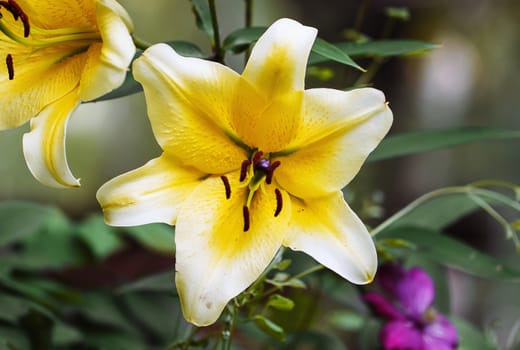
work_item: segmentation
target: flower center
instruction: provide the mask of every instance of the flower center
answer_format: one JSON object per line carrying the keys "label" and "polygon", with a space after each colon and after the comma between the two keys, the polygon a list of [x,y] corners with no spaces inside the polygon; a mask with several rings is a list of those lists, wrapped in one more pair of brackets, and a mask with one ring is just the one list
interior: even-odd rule
{"label": "flower center", "polygon": [[[101,37],[98,31],[93,27],[88,27],[49,29],[31,26],[28,15],[15,0],[0,0],[0,32],[4,34],[6,38],[0,37],[0,43],[7,42],[11,44],[14,42],[26,47],[34,47],[36,52],[40,48],[45,48],[70,42],[78,42],[77,47],[64,53],[62,59],[84,51],[88,48],[89,44],[94,41],[100,41]],[[17,33],[19,31],[11,22],[3,20],[2,8],[11,13],[15,22],[19,19],[23,27],[23,36]],[[6,64],[10,81],[14,79],[14,69],[13,56],[10,52],[6,57]],[[36,36],[30,35],[35,34]]]}
{"label": "flower center", "polygon": [[[280,161],[271,162],[270,157],[264,157],[264,153],[261,151],[256,151],[250,159],[247,159],[242,162],[239,181],[248,187],[248,194],[245,205],[243,207],[243,216],[244,222],[243,231],[246,232],[250,229],[250,206],[255,193],[259,189],[265,192],[264,183],[270,185],[272,182],[274,170],[280,166]],[[279,189],[275,188],[274,193],[276,200],[276,207],[274,211],[274,217],[277,217],[281,212],[283,205],[282,195]],[[226,198],[229,199],[231,195],[231,189],[229,181],[226,176],[221,176],[225,189]]]}

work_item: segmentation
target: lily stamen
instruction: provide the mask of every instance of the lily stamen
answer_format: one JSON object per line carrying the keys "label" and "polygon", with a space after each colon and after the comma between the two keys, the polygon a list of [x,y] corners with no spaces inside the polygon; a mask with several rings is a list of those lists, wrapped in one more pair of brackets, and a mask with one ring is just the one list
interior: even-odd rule
{"label": "lily stamen", "polygon": [[243,206],[243,213],[244,223],[243,232],[247,232],[249,230],[250,226],[250,216],[249,209],[247,206]]}
{"label": "lily stamen", "polygon": [[229,199],[231,195],[231,189],[229,181],[227,177],[223,175],[223,176],[220,177],[222,181],[224,184],[225,189],[226,199]]}
{"label": "lily stamen", "polygon": [[6,57],[6,63],[8,72],[9,80],[13,80],[14,78],[14,66],[12,56],[13,55],[9,54]]}
{"label": "lily stamen", "polygon": [[283,205],[283,198],[281,193],[279,189],[277,188],[275,188],[275,192],[277,204],[276,209],[274,215],[274,217],[277,217],[280,213],[282,209]]}
{"label": "lily stamen", "polygon": [[247,171],[249,166],[251,163],[251,161],[247,159],[243,161],[241,165],[240,177],[239,180],[241,182],[245,180],[247,175]]}
{"label": "lily stamen", "polygon": [[[13,0],[9,0],[7,1],[0,1],[0,8],[3,7],[13,15],[15,22],[19,17],[24,27],[24,37],[28,37],[30,33],[30,26],[27,14],[23,11],[21,7]],[[1,19],[1,15],[0,13],[0,17]]]}

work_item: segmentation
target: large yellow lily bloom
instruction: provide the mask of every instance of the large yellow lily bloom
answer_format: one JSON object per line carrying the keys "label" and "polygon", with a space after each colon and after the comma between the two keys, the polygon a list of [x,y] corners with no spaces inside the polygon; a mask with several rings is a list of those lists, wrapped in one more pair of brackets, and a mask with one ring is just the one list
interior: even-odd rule
{"label": "large yellow lily bloom", "polygon": [[346,279],[361,284],[373,280],[377,264],[377,257],[373,242],[365,226],[344,201],[341,190],[355,175],[368,155],[386,134],[392,124],[392,115],[381,92],[370,88],[346,92],[330,89],[304,89],[306,62],[317,31],[287,18],[274,23],[258,41],[242,75],[218,63],[180,56],[164,44],[152,46],[133,64],[134,76],[143,86],[154,134],[164,153],[140,168],[113,179],[99,189],[97,196],[109,224],[121,226],[160,222],[176,225],[176,282],[185,318],[196,325],[208,325],[216,320],[229,300],[239,294],[258,278],[282,245],[305,252]]}
{"label": "large yellow lily bloom", "polygon": [[132,23],[126,11],[114,0],[62,0],[58,2],[35,0],[1,0],[0,5],[0,57],[5,60],[4,70],[0,69],[0,130],[17,127],[31,119],[31,130],[23,138],[24,155],[29,169],[38,180],[47,185],[57,187],[79,186],[79,180],[73,176],[68,166],[65,153],[65,135],[67,122],[71,114],[81,101],[89,101],[104,95],[123,83],[127,69],[136,51],[131,35]]}

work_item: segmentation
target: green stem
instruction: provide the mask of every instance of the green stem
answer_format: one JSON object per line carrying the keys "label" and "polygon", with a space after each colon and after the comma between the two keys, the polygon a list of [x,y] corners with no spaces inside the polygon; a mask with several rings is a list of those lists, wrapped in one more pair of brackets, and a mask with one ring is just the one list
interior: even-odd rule
{"label": "green stem", "polygon": [[219,26],[217,16],[215,0],[208,0],[213,29],[213,43],[212,47],[214,54],[214,59],[218,62],[223,63],[223,57],[221,45],[220,40]]}
{"label": "green stem", "polygon": [[245,27],[247,28],[251,27],[252,23],[252,14],[253,0],[245,0]]}
{"label": "green stem", "polygon": [[222,344],[222,350],[231,350],[232,336],[236,320],[237,312],[236,308],[233,302],[227,305],[223,330],[222,330],[221,334]]}
{"label": "green stem", "polygon": [[152,44],[138,37],[134,36],[132,36],[133,41],[135,46],[139,49],[143,50],[143,51],[152,46]]}
{"label": "green stem", "polygon": [[357,12],[354,27],[355,32],[360,32],[366,13],[368,7],[370,2],[370,0],[363,0],[361,3],[359,8]]}
{"label": "green stem", "polygon": [[444,188],[430,192],[420,197],[413,201],[408,205],[382,223],[371,231],[371,235],[374,237],[375,236],[390,226],[394,223],[402,218],[418,207],[426,202],[438,197],[445,195],[461,193],[467,192],[467,187],[448,187]]}
{"label": "green stem", "polygon": [[291,279],[300,279],[308,275],[320,270],[324,269],[324,266],[320,264],[318,264],[292,277]]}

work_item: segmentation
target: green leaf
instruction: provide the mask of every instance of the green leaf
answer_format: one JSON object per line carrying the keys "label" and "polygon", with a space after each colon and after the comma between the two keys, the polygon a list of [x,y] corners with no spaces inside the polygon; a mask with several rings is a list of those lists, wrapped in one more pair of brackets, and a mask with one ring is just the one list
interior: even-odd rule
{"label": "green leaf", "polygon": [[0,202],[0,246],[22,241],[38,232],[46,222],[49,216],[56,212],[56,209],[38,204],[28,202],[16,201],[8,201],[4,202]]}
{"label": "green leaf", "polygon": [[358,331],[364,326],[365,322],[365,318],[364,316],[354,312],[346,310],[340,310],[332,313],[329,317],[329,322],[335,327],[342,330],[353,331]]}
{"label": "green leaf", "polygon": [[83,342],[84,338],[81,332],[75,328],[67,324],[60,321],[56,322],[56,319],[53,326],[51,335],[53,344],[62,346]]}
{"label": "green leaf", "polygon": [[250,27],[246,28],[242,28],[231,33],[224,39],[223,46],[223,50],[237,54],[245,51],[249,48],[251,44],[258,40],[259,37],[266,31],[267,27]]}
{"label": "green leaf", "polygon": [[293,309],[295,305],[294,301],[279,294],[275,294],[270,296],[266,305],[278,310],[289,311]]}
{"label": "green leaf", "polygon": [[12,323],[16,323],[21,317],[27,314],[32,310],[36,310],[48,314],[49,312],[36,303],[17,297],[12,296],[5,294],[0,294],[0,320],[8,321]]}
{"label": "green leaf", "polygon": [[456,318],[450,319],[454,324],[457,330],[459,345],[458,350],[491,350],[496,349],[487,342],[485,337],[482,332],[478,331],[473,325],[466,321]]}
{"label": "green leaf", "polygon": [[146,247],[156,251],[171,255],[173,256],[175,251],[174,234],[174,227],[164,224],[148,224],[146,225],[127,227],[125,230],[134,238]]}
{"label": "green leaf", "polygon": [[[422,53],[439,47],[439,45],[426,42],[410,40],[376,40],[378,41],[355,42],[350,42],[336,43],[335,46],[345,54],[351,57],[384,57],[409,55]],[[309,60],[309,65],[313,65],[329,61],[331,60],[318,52],[312,54]]]}
{"label": "green leaf", "polygon": [[187,41],[177,40],[172,40],[174,41],[169,41],[165,43],[170,46],[179,54],[183,56],[194,57],[199,58],[203,58],[205,57],[203,51],[195,44],[191,42]]}
{"label": "green leaf", "polygon": [[473,275],[485,278],[493,278],[505,280],[513,282],[520,282],[520,272],[512,270],[504,265],[494,257],[483,253],[459,241],[438,232],[424,228],[418,227],[403,227],[395,229],[381,232],[378,238],[396,238],[406,240],[414,244],[417,253],[424,257],[443,265],[447,265]]}
{"label": "green leaf", "polygon": [[468,214],[480,208],[479,205],[472,200],[466,193],[453,193],[429,199],[429,200],[414,208],[409,212],[398,220],[391,224],[387,229],[394,229],[398,227],[408,227],[406,226],[422,227],[433,230],[440,230]]}
{"label": "green leaf", "polygon": [[0,346],[3,346],[2,350],[6,349],[11,350],[21,350],[32,349],[31,345],[30,340],[27,334],[18,327],[12,327],[4,325],[0,325]]}
{"label": "green leaf", "polygon": [[364,69],[351,59],[349,55],[345,51],[334,45],[320,38],[317,38],[312,48],[312,52],[313,52],[326,58],[327,59],[347,65],[355,68],[359,70],[364,71]]}
{"label": "green leaf", "polygon": [[410,18],[410,12],[408,8],[406,7],[388,7],[386,8],[385,9],[385,13],[389,18],[396,19],[402,21],[408,21]]}
{"label": "green leaf", "polygon": [[315,350],[345,350],[347,349],[343,342],[339,339],[333,335],[323,333],[315,331],[306,331],[304,332],[297,333],[289,343],[283,347],[283,349],[290,350],[296,349]]}
{"label": "green leaf", "polygon": [[207,34],[213,44],[214,34],[212,22],[211,15],[209,7],[207,0],[191,0],[192,6],[193,11],[196,17],[197,27],[201,30]]}
{"label": "green leaf", "polygon": [[403,133],[385,138],[369,157],[367,161],[377,161],[419,153],[474,142],[493,140],[502,140],[514,138],[520,138],[520,131],[516,130],[512,130],[488,128],[478,128],[464,128],[446,129],[426,130]]}
{"label": "green leaf", "polygon": [[174,275],[173,271],[169,271],[149,276],[143,278],[124,285],[120,287],[117,291],[119,293],[126,293],[140,291],[168,292],[175,292]]}
{"label": "green leaf", "polygon": [[82,222],[78,228],[79,237],[86,243],[98,260],[102,260],[118,250],[123,246],[122,240],[118,237],[114,228],[105,224],[102,215],[95,215]]}
{"label": "green leaf", "polygon": [[257,315],[253,317],[253,319],[258,328],[260,328],[263,332],[280,341],[284,341],[285,339],[285,333],[282,327],[272,321],[261,315]]}

